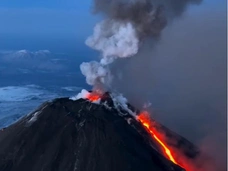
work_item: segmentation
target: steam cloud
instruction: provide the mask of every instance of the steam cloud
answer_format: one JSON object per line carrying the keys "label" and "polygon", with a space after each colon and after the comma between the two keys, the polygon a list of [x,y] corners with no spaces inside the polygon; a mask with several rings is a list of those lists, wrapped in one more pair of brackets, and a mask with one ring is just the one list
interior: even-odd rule
{"label": "steam cloud", "polygon": [[225,171],[227,162],[226,145],[226,141],[227,133],[226,129],[227,119],[227,77],[226,72],[227,50],[226,33],[227,29],[226,22],[226,8],[225,3],[220,3],[225,7],[217,5],[216,7],[206,2],[200,6],[188,11],[180,18],[165,28],[158,43],[156,41],[152,49],[150,42],[145,42],[143,46],[137,54],[129,60],[118,60],[113,64],[111,69],[113,76],[112,86],[119,92],[123,93],[131,103],[139,109],[145,101],[150,101],[153,108],[150,110],[153,118],[198,145],[200,149],[212,158],[213,162],[203,161],[205,168],[199,171]]}
{"label": "steam cloud", "polygon": [[[80,68],[88,84],[100,88],[114,88],[123,93],[129,99],[131,103],[138,107],[142,106],[141,102],[152,101],[153,106],[158,110],[159,115],[156,116],[156,110],[153,114],[153,117],[198,144],[201,148],[212,156],[216,164],[209,163],[205,161],[208,168],[204,168],[203,171],[225,170],[226,158],[225,152],[226,147],[225,142],[226,99],[226,78],[225,71],[226,55],[225,24],[224,16],[212,9],[208,11],[203,15],[195,14],[195,21],[188,18],[188,21],[170,25],[174,20],[182,16],[186,9],[191,4],[200,4],[202,0],[94,0],[94,14],[103,14],[104,20],[96,24],[93,35],[86,40],[86,44],[93,49],[100,51],[102,55],[99,62],[94,61],[81,64]],[[212,68],[216,68],[216,72],[211,72]],[[126,59],[132,57],[130,61]],[[153,88],[153,91],[147,91]],[[156,101],[150,98],[156,98]],[[224,142],[222,146],[220,142]]]}
{"label": "steam cloud", "polygon": [[[225,154],[226,149],[225,140],[226,96],[226,78],[225,71],[226,55],[225,24],[224,16],[212,9],[202,16],[194,15],[199,21],[191,21],[177,23],[176,25],[170,26],[174,19],[179,19],[190,4],[200,4],[202,0],[94,0],[94,14],[103,14],[104,20],[96,24],[93,34],[86,40],[86,44],[93,49],[100,51],[102,55],[99,62],[94,61],[86,63],[82,63],[80,67],[83,74],[86,78],[87,83],[95,87],[104,88],[113,87],[124,94],[134,106],[141,107],[143,102],[150,100],[159,111],[159,115],[153,114],[154,118],[161,121],[166,125],[200,145],[201,150],[205,151],[212,156],[216,164],[206,163],[207,168],[199,171],[212,171],[216,170],[221,171],[225,170],[226,159]],[[212,72],[212,68],[216,68],[216,72]],[[165,29],[165,34],[160,33]],[[152,87],[153,91],[148,92]],[[130,56],[132,60],[127,60]],[[151,99],[151,97],[156,98],[156,100]],[[162,38],[161,42],[157,43]]]}
{"label": "steam cloud", "polygon": [[100,13],[104,15],[105,19],[99,23],[96,24],[93,35],[86,40],[86,44],[90,47],[101,52],[102,56],[100,62],[93,61],[88,63],[82,63],[80,67],[82,73],[86,78],[87,84],[94,86],[98,86],[103,88],[109,86],[112,80],[111,74],[108,68],[108,65],[118,58],[127,58],[136,55],[146,39],[150,39],[157,40],[160,36],[161,32],[170,21],[182,14],[188,4],[201,2],[201,0],[174,0],[170,1],[164,0],[94,0],[94,13],[96,14]]}

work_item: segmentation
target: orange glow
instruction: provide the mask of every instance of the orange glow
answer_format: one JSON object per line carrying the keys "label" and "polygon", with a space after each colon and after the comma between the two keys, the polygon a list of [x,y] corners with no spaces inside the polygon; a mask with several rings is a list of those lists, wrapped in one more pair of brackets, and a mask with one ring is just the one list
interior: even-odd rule
{"label": "orange glow", "polygon": [[149,115],[147,112],[144,112],[140,113],[137,117],[137,118],[148,131],[151,135],[161,146],[164,150],[164,152],[167,156],[173,163],[178,164],[176,160],[174,158],[170,150],[161,139],[159,139],[154,129],[151,125],[151,123]]}
{"label": "orange glow", "polygon": [[93,102],[95,102],[99,100],[100,98],[100,94],[93,92],[91,93],[89,93],[86,98],[90,101]]}

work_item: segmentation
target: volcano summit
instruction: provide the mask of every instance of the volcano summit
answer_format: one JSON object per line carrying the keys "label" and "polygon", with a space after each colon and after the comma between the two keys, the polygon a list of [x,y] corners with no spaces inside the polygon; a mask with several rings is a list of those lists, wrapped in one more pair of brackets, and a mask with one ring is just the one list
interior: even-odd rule
{"label": "volcano summit", "polygon": [[[165,144],[171,144],[170,149],[178,163],[176,164],[167,157],[163,146],[156,139],[152,137],[149,130],[139,121],[129,112],[140,113],[127,103],[124,107],[119,104],[116,97],[114,99],[110,93],[105,93],[99,98],[92,101],[88,98],[81,98],[73,100],[68,98],[60,98],[43,104],[36,110],[23,118],[14,124],[0,131],[0,171],[16,171],[20,170],[27,171],[140,171],[138,170],[149,171],[153,170],[160,171],[182,171],[186,170],[193,171],[186,167],[198,157],[199,151],[196,147],[187,140],[154,121],[157,131],[156,135],[160,142],[165,138],[160,139],[158,132],[162,132],[166,134],[166,140]],[[178,162],[180,157],[186,162]],[[167,140],[167,136],[170,141]]]}

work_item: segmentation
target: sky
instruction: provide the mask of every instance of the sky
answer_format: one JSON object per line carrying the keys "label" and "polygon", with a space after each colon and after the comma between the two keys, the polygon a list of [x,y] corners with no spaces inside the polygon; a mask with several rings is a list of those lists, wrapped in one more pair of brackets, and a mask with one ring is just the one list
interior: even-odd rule
{"label": "sky", "polygon": [[[88,0],[80,1],[80,3],[76,0],[41,0],[37,1],[25,0],[16,1],[10,0],[0,0],[0,19],[1,23],[0,30],[0,50],[32,49],[30,50],[48,49],[54,51],[73,51],[84,47],[84,42],[87,36],[91,35],[94,24],[100,19],[96,16],[92,16],[91,13],[92,0]],[[205,0],[204,2],[208,7],[215,8],[224,7],[225,0]],[[194,10],[201,7],[195,7],[191,9]]]}
{"label": "sky", "polygon": [[84,45],[84,41],[88,35],[92,32],[93,26],[97,20],[90,14],[91,8],[91,0],[82,1],[78,4],[76,0],[61,0],[57,1],[51,0],[29,1],[30,0],[12,1],[4,0],[0,2],[0,21],[3,23],[0,28],[0,49],[6,50],[17,49],[23,49],[27,48],[32,50],[45,49],[68,51],[74,49],[81,48],[82,45]]}

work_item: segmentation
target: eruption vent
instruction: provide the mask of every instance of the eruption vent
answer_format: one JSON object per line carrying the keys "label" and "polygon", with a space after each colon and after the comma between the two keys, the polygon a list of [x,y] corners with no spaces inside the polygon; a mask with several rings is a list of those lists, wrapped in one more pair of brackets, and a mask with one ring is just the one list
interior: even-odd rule
{"label": "eruption vent", "polygon": [[93,103],[99,103],[101,99],[102,95],[102,93],[98,90],[91,92],[86,91],[88,90],[83,89],[79,94],[74,97],[70,98],[71,100],[86,99]]}
{"label": "eruption vent", "polygon": [[146,111],[139,112],[139,111],[135,109],[129,104],[128,105],[127,99],[122,96],[113,94],[105,93],[103,95],[100,91],[99,93],[93,92],[89,92],[85,90],[81,90],[83,91],[71,100],[78,100],[82,98],[90,102],[90,103],[94,103],[105,106],[109,110],[117,110],[119,115],[124,116],[129,124],[136,121],[138,125],[139,124],[145,129],[152,140],[151,146],[154,148],[162,155],[171,162],[176,165],[182,168],[186,169],[186,171],[196,171],[196,165],[192,159],[194,159],[200,154],[197,148],[189,142],[183,138],[180,138],[178,134],[172,133],[166,128],[155,121],[151,119],[150,114]]}
{"label": "eruption vent", "polygon": [[[95,91],[98,89],[104,91],[104,89],[111,89],[112,77],[111,70],[109,69],[109,65],[119,58],[128,58],[134,56],[140,51],[142,46],[144,46],[145,42],[152,42],[146,40],[150,39],[154,42],[159,40],[162,30],[174,19],[182,14],[187,6],[192,3],[198,3],[202,0],[174,0],[170,1],[164,0],[94,0],[94,14],[101,14],[104,16],[104,20],[96,24],[93,34],[86,41],[86,45],[95,50],[100,51],[102,55],[99,62],[95,61],[87,62],[82,63],[80,67],[82,74],[86,77],[86,81],[89,85],[93,86]],[[180,156],[178,152],[174,154],[173,148],[170,148],[166,141],[160,137],[155,127],[151,124],[150,120],[145,117],[145,113],[140,113],[138,116],[135,111],[130,109],[126,99],[122,96],[111,94],[113,104],[120,114],[124,115],[127,112],[145,128],[156,143],[164,156],[174,164],[187,169],[187,164],[183,164],[183,160],[176,158],[177,154]],[[92,92],[83,97],[93,103],[99,101],[99,104],[102,100],[102,94],[97,95]],[[110,108],[106,103],[105,104],[106,107]],[[77,99],[81,97],[76,97]]]}

